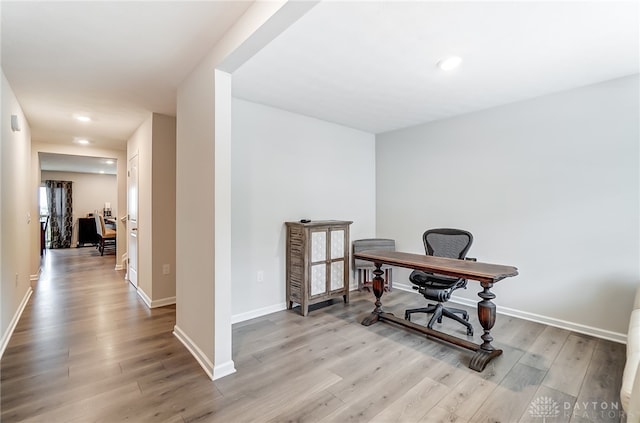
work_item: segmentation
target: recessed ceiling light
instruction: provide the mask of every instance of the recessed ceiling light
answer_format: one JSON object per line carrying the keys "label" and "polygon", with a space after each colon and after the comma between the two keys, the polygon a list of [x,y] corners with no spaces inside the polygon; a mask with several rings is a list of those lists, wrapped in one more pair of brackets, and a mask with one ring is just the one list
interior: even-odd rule
{"label": "recessed ceiling light", "polygon": [[461,57],[455,56],[451,56],[440,60],[437,64],[438,67],[442,70],[446,71],[454,69],[460,65],[462,61]]}
{"label": "recessed ceiling light", "polygon": [[106,172],[104,170],[100,170],[99,172],[100,174],[104,174]]}
{"label": "recessed ceiling light", "polygon": [[110,165],[114,164],[114,161],[112,160],[107,160],[103,163]]}
{"label": "recessed ceiling light", "polygon": [[92,119],[88,116],[84,115],[75,115],[75,119],[81,122],[90,122],[91,120]]}
{"label": "recessed ceiling light", "polygon": [[90,144],[90,141],[86,139],[78,139],[77,138],[76,143],[84,145],[86,145]]}

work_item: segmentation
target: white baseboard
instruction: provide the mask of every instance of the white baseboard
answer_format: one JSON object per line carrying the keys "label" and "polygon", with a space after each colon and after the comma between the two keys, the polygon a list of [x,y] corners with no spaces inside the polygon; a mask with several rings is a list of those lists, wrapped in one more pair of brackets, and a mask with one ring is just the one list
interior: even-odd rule
{"label": "white baseboard", "polygon": [[2,357],[8,344],[10,339],[25,308],[33,292],[33,288],[29,287],[18,308],[16,312],[10,322],[6,332],[5,332],[0,340],[0,358]]}
{"label": "white baseboard", "polygon": [[137,289],[137,293],[143,301],[147,306],[149,308],[154,308],[163,307],[169,305],[176,304],[176,296],[155,300],[151,300],[147,294],[139,287]]}
{"label": "white baseboard", "polygon": [[184,333],[176,324],[175,324],[173,333],[179,341],[183,344],[196,360],[200,364],[204,371],[211,380],[214,380],[214,368],[213,364],[206,356],[198,346],[191,340],[189,336]]}
{"label": "white baseboard", "polygon": [[241,322],[273,313],[276,312],[281,311],[286,309],[286,303],[282,303],[258,309],[243,313],[232,315],[231,320],[232,324]]}
{"label": "white baseboard", "polygon": [[[511,308],[501,306],[496,303],[496,313],[518,318],[568,330],[615,342],[626,344],[627,340],[627,335],[602,329],[554,318]],[[452,302],[472,307],[476,307],[479,300],[475,301],[463,297],[452,296],[450,300]],[[407,285],[394,283],[393,288],[410,292],[417,292]]]}
{"label": "white baseboard", "polygon": [[127,265],[128,253],[124,253],[122,256],[120,264],[116,264],[115,269],[117,271],[121,270],[125,270],[127,267]]}
{"label": "white baseboard", "polygon": [[149,308],[151,308],[151,300],[145,292],[139,287],[137,287],[137,293],[138,295],[143,301],[147,306]]}
{"label": "white baseboard", "polygon": [[176,298],[174,295],[173,297],[169,297],[161,299],[151,301],[151,307],[149,308],[156,308],[176,304]]}
{"label": "white baseboard", "polygon": [[214,366],[213,373],[213,380],[216,380],[236,372],[234,361],[230,360],[223,364]]}

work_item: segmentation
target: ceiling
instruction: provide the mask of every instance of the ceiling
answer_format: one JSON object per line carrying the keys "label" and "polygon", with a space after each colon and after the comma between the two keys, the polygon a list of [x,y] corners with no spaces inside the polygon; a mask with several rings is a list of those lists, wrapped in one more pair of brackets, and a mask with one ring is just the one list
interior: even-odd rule
{"label": "ceiling", "polygon": [[[385,1],[357,2],[325,1],[316,6],[233,74],[233,91],[235,96],[374,133],[379,133],[501,105],[633,74],[639,72],[638,2],[592,1],[500,1],[496,2],[422,1],[397,2]],[[436,66],[437,61],[451,55],[462,57],[462,64],[455,70],[444,72]]]}
{"label": "ceiling", "polygon": [[[601,1],[459,2],[410,1],[326,1],[319,4],[232,74],[234,96],[374,133],[378,133],[621,77],[639,72],[638,2]],[[176,87],[252,3],[242,1],[150,2],[13,2],[2,0],[0,8],[2,68],[26,114],[35,141],[67,144],[80,137],[90,139],[92,146],[124,150],[128,138],[151,112],[176,115]],[[447,55],[459,55],[463,60],[459,68],[446,73],[436,68],[436,62]],[[76,122],[75,114],[91,115],[91,123]]]}
{"label": "ceiling", "polygon": [[[176,90],[179,84],[252,3],[243,1],[169,1],[122,2],[118,1],[1,1],[0,8],[2,68],[29,121],[32,139],[36,141],[67,144],[79,138],[88,139],[94,147],[126,149],[126,141],[151,112],[176,115]],[[77,114],[88,115],[93,119],[90,123],[80,123],[73,118]]]}

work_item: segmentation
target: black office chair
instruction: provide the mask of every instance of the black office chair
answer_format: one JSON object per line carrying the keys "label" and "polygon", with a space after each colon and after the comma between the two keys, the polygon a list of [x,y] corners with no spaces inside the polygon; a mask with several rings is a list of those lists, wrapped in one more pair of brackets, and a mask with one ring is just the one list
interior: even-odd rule
{"label": "black office chair", "polygon": [[[473,336],[473,327],[469,322],[468,313],[464,310],[445,307],[441,304],[449,300],[453,291],[460,288],[466,288],[467,281],[464,279],[424,272],[415,270],[411,273],[409,279],[414,284],[413,289],[417,290],[428,300],[436,301],[438,304],[431,304],[423,308],[409,309],[405,311],[405,319],[409,320],[412,313],[434,313],[426,326],[431,329],[436,320],[441,324],[443,316],[451,318],[466,326],[468,335]],[[423,235],[425,250],[427,255],[447,258],[464,259],[473,241],[473,235],[465,230],[443,228],[427,230]]]}

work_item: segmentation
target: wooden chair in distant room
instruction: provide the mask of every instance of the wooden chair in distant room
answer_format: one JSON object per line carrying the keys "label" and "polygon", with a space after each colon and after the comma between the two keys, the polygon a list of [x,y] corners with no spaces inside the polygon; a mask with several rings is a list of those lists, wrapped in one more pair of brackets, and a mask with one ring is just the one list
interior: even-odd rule
{"label": "wooden chair in distant room", "polygon": [[[389,239],[374,238],[372,239],[362,239],[353,241],[353,254],[368,250],[387,251],[395,251],[395,240]],[[356,259],[354,261],[354,269],[356,270],[358,279],[358,290],[365,288],[369,291],[372,286],[373,272],[375,268],[373,263],[368,261]],[[389,266],[382,266],[381,270],[384,270],[384,291],[391,291],[392,285],[392,268]]]}
{"label": "wooden chair in distant room", "polygon": [[40,224],[40,255],[42,256],[46,251],[46,234],[47,232],[50,216],[48,215],[44,218],[41,217]]}
{"label": "wooden chair in distant room", "polygon": [[96,230],[98,238],[98,243],[97,247],[101,254],[104,255],[104,251],[106,247],[115,247],[116,235],[116,231],[112,229],[107,229],[105,226],[103,215],[95,214]]}

